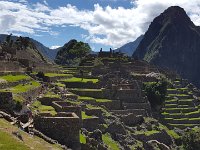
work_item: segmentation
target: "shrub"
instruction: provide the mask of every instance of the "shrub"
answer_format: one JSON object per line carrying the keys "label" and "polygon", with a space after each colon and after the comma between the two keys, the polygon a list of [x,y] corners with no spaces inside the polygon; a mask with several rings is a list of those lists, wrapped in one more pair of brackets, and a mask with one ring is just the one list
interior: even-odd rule
{"label": "shrub", "polygon": [[158,106],[162,105],[165,100],[165,98],[167,91],[167,87],[168,83],[166,79],[162,78],[164,79],[159,80],[161,81],[155,82],[148,82],[144,84],[144,90],[147,97],[152,107],[152,108],[156,108],[156,106]]}
{"label": "shrub", "polygon": [[183,148],[186,150],[199,150],[200,148],[200,130],[196,131],[192,130],[188,132],[183,136]]}

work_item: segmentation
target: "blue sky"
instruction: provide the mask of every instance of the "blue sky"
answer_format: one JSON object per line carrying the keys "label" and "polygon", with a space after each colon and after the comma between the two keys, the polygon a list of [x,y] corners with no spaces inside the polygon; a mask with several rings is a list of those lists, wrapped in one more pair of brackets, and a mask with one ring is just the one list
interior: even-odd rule
{"label": "blue sky", "polygon": [[170,6],[177,5],[184,8],[196,25],[200,25],[200,0],[124,0],[0,0],[0,33],[12,33],[17,35],[28,36],[33,38],[44,44],[45,46],[52,47],[62,46],[71,39],[75,39],[89,43],[94,51],[98,51],[101,47],[105,50],[109,50],[110,47],[114,49],[134,40],[140,35],[145,33],[153,19]]}

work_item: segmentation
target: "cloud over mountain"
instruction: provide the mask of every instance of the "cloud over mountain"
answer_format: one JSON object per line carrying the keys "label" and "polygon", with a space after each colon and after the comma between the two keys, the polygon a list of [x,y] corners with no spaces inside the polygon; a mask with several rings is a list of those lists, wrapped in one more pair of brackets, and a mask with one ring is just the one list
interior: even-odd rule
{"label": "cloud over mountain", "polygon": [[200,25],[200,0],[138,0],[130,1],[131,8],[117,7],[119,8],[113,8],[109,6],[105,7],[100,6],[99,4],[95,4],[93,10],[87,10],[79,9],[75,6],[68,4],[65,6],[55,8],[51,8],[45,1],[40,3],[36,3],[33,5],[29,5],[28,1],[0,1],[0,23],[1,33],[21,33],[40,34],[45,32],[50,34],[53,33],[57,33],[57,31],[54,31],[53,27],[59,27],[63,28],[66,26],[75,26],[88,31],[83,37],[89,42],[96,43],[107,45],[114,47],[119,47],[126,43],[134,40],[146,31],[151,21],[158,15],[168,7],[172,5],[178,5],[184,8],[187,12],[191,19],[196,25]]}

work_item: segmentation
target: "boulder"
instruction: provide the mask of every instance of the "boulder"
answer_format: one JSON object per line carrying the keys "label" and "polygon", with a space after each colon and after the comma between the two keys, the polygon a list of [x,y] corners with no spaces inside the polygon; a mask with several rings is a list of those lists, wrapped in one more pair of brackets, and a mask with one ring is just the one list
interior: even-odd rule
{"label": "boulder", "polygon": [[110,124],[107,129],[107,133],[108,132],[113,135],[118,134],[126,134],[126,131],[124,127],[120,121],[116,120]]}
{"label": "boulder", "polygon": [[95,131],[90,134],[90,138],[92,138],[96,140],[97,141],[102,142],[102,132],[98,129],[95,130]]}
{"label": "boulder", "polygon": [[125,124],[129,126],[134,126],[142,124],[144,122],[144,118],[140,115],[136,116],[133,114],[127,114],[129,115],[122,116],[122,120],[124,123]]}

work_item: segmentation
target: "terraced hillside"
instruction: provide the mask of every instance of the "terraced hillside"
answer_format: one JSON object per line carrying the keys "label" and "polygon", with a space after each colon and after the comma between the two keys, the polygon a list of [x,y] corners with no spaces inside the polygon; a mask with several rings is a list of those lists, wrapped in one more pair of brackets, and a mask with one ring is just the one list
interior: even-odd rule
{"label": "terraced hillside", "polygon": [[164,121],[169,125],[173,127],[176,127],[184,129],[184,128],[189,127],[199,126],[200,122],[200,110],[199,99],[195,96],[193,94],[190,87],[183,81],[179,80],[177,80],[173,82],[173,84],[172,88],[167,89],[167,95],[166,100],[164,106],[162,115],[164,116]]}

